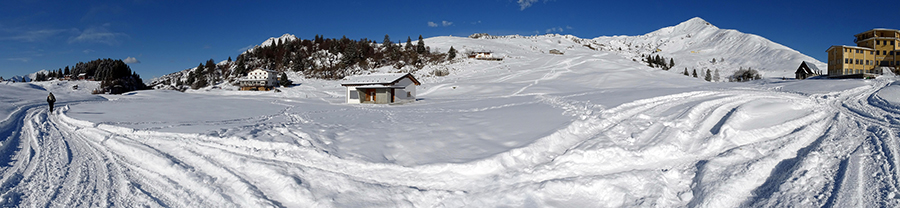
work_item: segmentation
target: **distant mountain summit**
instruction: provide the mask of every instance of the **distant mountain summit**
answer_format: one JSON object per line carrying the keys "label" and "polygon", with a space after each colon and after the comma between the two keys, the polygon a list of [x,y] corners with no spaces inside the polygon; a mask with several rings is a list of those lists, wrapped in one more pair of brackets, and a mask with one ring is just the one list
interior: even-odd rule
{"label": "distant mountain summit", "polygon": [[695,17],[677,25],[663,28],[640,36],[607,36],[595,38],[591,40],[597,47],[617,52],[628,58],[641,60],[642,56],[652,55],[675,59],[676,66],[672,70],[680,72],[686,67],[690,70],[718,69],[724,72],[732,72],[740,68],[752,68],[761,71],[765,77],[793,77],[794,72],[801,62],[806,61],[814,64],[821,69],[826,68],[826,64],[802,53],[757,35],[744,33],[731,29],[721,29],[701,18]]}
{"label": "distant mountain summit", "polygon": [[286,33],[281,36],[276,38],[277,37],[271,37],[265,41],[258,45],[250,49],[243,53],[248,53],[253,52],[253,50],[260,47],[264,47],[272,45],[278,42],[284,43],[294,41],[298,39],[295,35],[287,33]]}

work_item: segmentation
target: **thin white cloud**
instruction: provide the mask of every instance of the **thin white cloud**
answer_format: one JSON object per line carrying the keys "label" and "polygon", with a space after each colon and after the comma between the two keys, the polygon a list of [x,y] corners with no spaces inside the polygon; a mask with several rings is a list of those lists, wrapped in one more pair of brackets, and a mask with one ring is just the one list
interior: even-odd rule
{"label": "thin white cloud", "polygon": [[565,30],[561,27],[556,27],[554,28],[550,28],[545,30],[545,33],[549,33],[553,32],[556,33],[560,33],[564,31]]}
{"label": "thin white cloud", "polygon": [[568,25],[564,27],[552,27],[548,29],[545,30],[545,33],[561,33],[565,31],[566,30],[570,30],[574,28]]}
{"label": "thin white cloud", "polygon": [[27,62],[31,60],[30,58],[20,57],[18,58],[9,58],[6,60],[12,61],[16,61]]}
{"label": "thin white cloud", "polygon": [[128,57],[122,61],[127,64],[132,64],[141,63],[140,61],[133,57]]}
{"label": "thin white cloud", "polygon": [[86,49],[82,51],[83,53],[88,54],[92,52],[93,52],[95,51],[90,49]]}
{"label": "thin white cloud", "polygon": [[242,52],[240,53],[246,52],[246,51],[255,47],[255,45],[249,45],[245,47],[239,49],[238,52]]}
{"label": "thin white cloud", "polygon": [[518,0],[517,2],[520,6],[520,10],[523,10],[527,8],[533,6],[531,5],[539,0]]}
{"label": "thin white cloud", "polygon": [[80,32],[78,36],[70,38],[68,42],[71,43],[101,43],[106,44],[111,46],[120,44],[120,38],[124,37],[128,37],[125,33],[117,33],[109,31],[106,27],[108,27],[108,24],[104,24],[104,27],[92,27]]}
{"label": "thin white cloud", "polygon": [[451,26],[455,23],[448,21],[445,20],[438,23],[430,21],[426,24],[430,27],[437,27],[441,26],[446,27]]}
{"label": "thin white cloud", "polygon": [[9,32],[18,33],[11,36],[4,37],[0,37],[0,40],[10,40],[28,42],[34,42],[43,40],[64,32],[73,31],[66,29],[44,29],[40,30],[36,30],[20,32],[14,31]]}
{"label": "thin white cloud", "polygon": [[[519,4],[520,8],[520,10],[523,10],[527,8],[532,6],[535,3],[539,1],[540,0],[517,0],[517,4]],[[547,2],[551,0],[545,0],[542,2]]]}

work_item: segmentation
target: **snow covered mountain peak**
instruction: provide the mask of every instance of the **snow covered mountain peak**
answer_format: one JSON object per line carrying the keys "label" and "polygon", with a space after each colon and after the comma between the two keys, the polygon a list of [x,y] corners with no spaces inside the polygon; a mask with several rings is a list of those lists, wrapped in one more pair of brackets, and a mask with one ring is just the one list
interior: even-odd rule
{"label": "snow covered mountain peak", "polygon": [[286,33],[281,36],[277,38],[273,37],[271,37],[259,45],[262,47],[271,45],[276,41],[286,42],[296,40],[297,38],[296,36],[288,33]]}
{"label": "snow covered mountain peak", "polygon": [[271,37],[259,45],[247,50],[246,52],[252,52],[255,48],[269,46],[273,44],[277,41],[286,42],[297,40],[298,38],[294,35],[287,33],[286,33],[281,36],[276,38],[277,37]]}
{"label": "snow covered mountain peak", "polygon": [[710,31],[719,30],[719,28],[699,17],[695,17],[677,25],[663,28],[647,34],[648,35],[689,35],[699,33],[703,31],[710,30]]}

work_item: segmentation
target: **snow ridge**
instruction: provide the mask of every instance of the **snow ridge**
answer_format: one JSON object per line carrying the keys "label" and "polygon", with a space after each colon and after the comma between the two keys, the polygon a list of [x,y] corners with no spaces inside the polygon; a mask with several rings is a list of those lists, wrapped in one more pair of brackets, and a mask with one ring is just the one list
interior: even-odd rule
{"label": "snow ridge", "polygon": [[255,49],[261,47],[269,46],[273,44],[277,41],[286,42],[294,41],[294,40],[298,39],[295,35],[287,33],[286,33],[281,36],[276,38],[277,37],[271,37],[265,41],[258,45],[248,50],[244,53],[251,52]]}
{"label": "snow ridge", "polygon": [[676,64],[673,71],[679,74],[685,68],[705,71],[705,69],[714,70],[718,69],[727,75],[741,68],[751,68],[759,70],[767,77],[793,77],[793,73],[802,61],[813,63],[821,69],[827,68],[825,63],[780,44],[776,43],[757,35],[744,33],[730,29],[721,29],[698,17],[696,17],[676,25],[664,28],[639,36],[605,36],[592,39],[593,43],[597,47],[618,52],[626,58],[640,60],[642,55],[657,55],[668,58],[673,58]]}

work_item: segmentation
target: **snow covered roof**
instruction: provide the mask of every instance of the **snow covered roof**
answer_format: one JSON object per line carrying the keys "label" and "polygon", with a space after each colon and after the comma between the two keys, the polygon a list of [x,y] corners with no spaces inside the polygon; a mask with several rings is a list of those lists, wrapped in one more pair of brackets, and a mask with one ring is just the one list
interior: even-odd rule
{"label": "snow covered roof", "polygon": [[801,64],[804,64],[804,62],[806,66],[810,68],[809,69],[815,72],[815,71],[819,71],[820,69],[814,64],[809,62],[803,61],[802,62]]}
{"label": "snow covered roof", "polygon": [[258,69],[260,68],[253,70],[254,71],[262,71],[272,73],[276,73],[276,71],[268,69]]}
{"label": "snow covered roof", "polygon": [[357,89],[366,89],[383,88],[405,88],[402,86],[390,86],[375,84],[371,85],[366,85],[356,86]]}
{"label": "snow covered roof", "polygon": [[360,75],[347,77],[341,83],[342,86],[353,85],[361,85],[388,84],[392,84],[396,82],[405,77],[409,77],[416,85],[420,85],[420,82],[416,79],[409,73],[387,73],[383,74]]}
{"label": "snow covered roof", "polygon": [[862,35],[873,31],[889,31],[900,32],[900,30],[895,29],[881,28],[875,28],[858,34],[856,36]]}
{"label": "snow covered roof", "polygon": [[869,50],[873,50],[875,49],[864,47],[855,46],[841,45],[836,45],[829,47],[826,51],[826,52],[832,50],[834,48],[838,47],[851,48],[856,49]]}
{"label": "snow covered roof", "polygon": [[[798,67],[798,71],[794,73],[800,73],[802,72],[806,74],[816,74],[821,71],[819,69],[814,63],[813,63],[805,61],[802,61],[800,67]],[[803,65],[807,66],[806,68],[802,67]]]}

